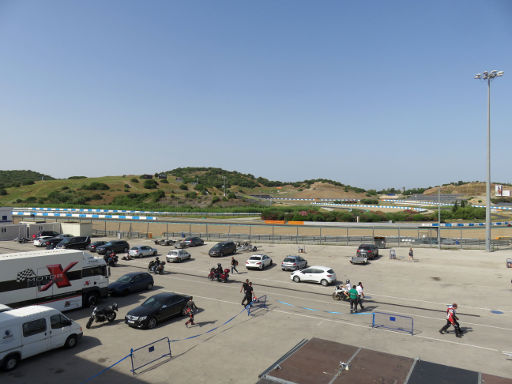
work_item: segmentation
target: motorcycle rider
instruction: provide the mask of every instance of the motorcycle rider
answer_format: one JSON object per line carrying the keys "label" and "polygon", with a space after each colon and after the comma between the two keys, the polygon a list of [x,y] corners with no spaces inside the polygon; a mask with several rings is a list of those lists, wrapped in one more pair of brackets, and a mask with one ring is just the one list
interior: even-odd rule
{"label": "motorcycle rider", "polygon": [[215,271],[216,277],[219,278],[223,272],[223,269],[220,262],[219,264],[218,262],[217,267]]}

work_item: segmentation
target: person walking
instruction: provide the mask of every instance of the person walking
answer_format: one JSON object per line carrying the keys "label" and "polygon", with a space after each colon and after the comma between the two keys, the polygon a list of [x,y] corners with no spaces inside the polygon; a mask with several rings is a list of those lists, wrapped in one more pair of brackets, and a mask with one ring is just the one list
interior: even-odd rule
{"label": "person walking", "polygon": [[359,305],[362,311],[364,308],[362,304],[362,303],[364,296],[364,294],[362,282],[359,282],[356,288],[358,295],[356,306],[356,312],[357,310],[357,305]]}
{"label": "person walking", "polygon": [[413,251],[412,246],[409,251],[409,260],[412,261],[413,261]]}
{"label": "person walking", "polygon": [[456,337],[462,337],[462,332],[460,328],[460,326],[458,322],[458,318],[456,315],[457,304],[453,303],[452,305],[447,308],[447,313],[446,317],[447,321],[445,326],[444,326],[438,331],[442,334],[446,333],[449,327],[453,325],[453,326],[455,330]]}
{"label": "person walking", "polygon": [[350,313],[353,313],[354,309],[357,313],[358,292],[356,288],[356,285],[354,284],[348,293],[350,302]]}
{"label": "person walking", "polygon": [[239,273],[236,267],[238,266],[238,262],[234,257],[234,255],[231,260],[231,274],[233,274],[233,271],[236,271],[238,275]]}
{"label": "person walking", "polygon": [[190,297],[190,298],[186,304],[184,310],[185,314],[190,317],[189,318],[185,324],[188,329],[188,324],[195,325],[194,320],[194,314],[197,309],[198,309],[193,300],[193,297]]}
{"label": "person walking", "polygon": [[242,285],[240,292],[240,293],[244,292],[244,297],[241,304],[243,306],[245,306],[244,301],[245,303],[246,297],[246,293],[249,286],[249,279],[246,279],[246,280]]}
{"label": "person walking", "polygon": [[390,259],[396,259],[396,252],[394,248],[391,248],[390,251]]}
{"label": "person walking", "polygon": [[253,298],[254,290],[252,286],[252,282],[249,282],[247,287],[245,291],[245,296],[242,302],[242,304],[243,306],[245,301],[247,303],[245,306],[249,305],[253,300]]}

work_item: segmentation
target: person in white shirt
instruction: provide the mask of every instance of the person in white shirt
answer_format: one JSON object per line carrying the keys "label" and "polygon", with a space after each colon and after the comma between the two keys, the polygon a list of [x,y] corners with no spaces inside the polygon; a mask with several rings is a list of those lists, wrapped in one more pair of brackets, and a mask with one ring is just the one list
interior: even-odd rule
{"label": "person in white shirt", "polygon": [[357,305],[359,305],[362,311],[364,308],[362,304],[362,300],[364,297],[363,287],[362,282],[359,282],[356,288],[356,289],[358,293],[358,297],[356,305],[356,311],[357,309]]}

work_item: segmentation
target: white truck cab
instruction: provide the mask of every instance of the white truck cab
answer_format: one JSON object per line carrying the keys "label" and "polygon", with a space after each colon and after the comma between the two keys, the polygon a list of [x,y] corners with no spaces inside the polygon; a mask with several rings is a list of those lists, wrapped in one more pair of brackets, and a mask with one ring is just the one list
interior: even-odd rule
{"label": "white truck cab", "polygon": [[37,306],[31,306],[10,310],[0,313],[0,366],[5,370],[12,370],[18,365],[19,361],[34,355],[45,352],[52,349],[63,347],[70,348],[74,347],[83,334],[82,329],[79,324],[70,319],[57,310],[49,307],[39,305]]}

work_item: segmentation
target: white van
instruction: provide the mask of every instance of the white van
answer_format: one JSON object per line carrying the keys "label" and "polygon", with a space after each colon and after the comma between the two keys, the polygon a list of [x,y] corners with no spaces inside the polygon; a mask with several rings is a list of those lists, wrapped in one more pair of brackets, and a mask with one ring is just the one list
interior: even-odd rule
{"label": "white van", "polygon": [[20,360],[46,351],[64,346],[68,348],[74,347],[83,334],[81,326],[68,318],[59,311],[50,307],[40,306],[29,306],[0,313],[0,366],[5,370],[11,370],[15,368]]}

